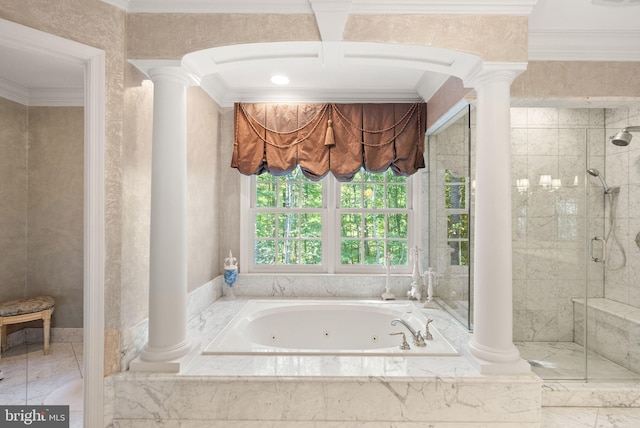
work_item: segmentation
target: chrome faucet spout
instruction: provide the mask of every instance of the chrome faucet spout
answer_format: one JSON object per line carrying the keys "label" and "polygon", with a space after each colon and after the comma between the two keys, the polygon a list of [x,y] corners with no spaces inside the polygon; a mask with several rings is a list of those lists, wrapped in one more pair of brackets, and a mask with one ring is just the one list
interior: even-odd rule
{"label": "chrome faucet spout", "polygon": [[399,322],[407,328],[413,337],[414,345],[421,347],[426,346],[424,338],[421,332],[414,329],[406,322],[400,318],[396,318],[391,321],[391,325],[394,326]]}

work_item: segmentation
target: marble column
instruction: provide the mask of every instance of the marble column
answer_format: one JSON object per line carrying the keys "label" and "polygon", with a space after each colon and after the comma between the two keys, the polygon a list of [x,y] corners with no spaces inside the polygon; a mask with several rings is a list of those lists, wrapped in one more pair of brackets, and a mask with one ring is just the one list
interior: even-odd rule
{"label": "marble column", "polygon": [[476,74],[466,86],[474,86],[477,96],[476,183],[474,237],[474,331],[468,344],[468,350],[474,363],[482,373],[525,373],[530,371],[530,365],[520,358],[519,352],[513,343],[512,286],[512,221],[510,117],[510,85],[514,78],[525,69],[523,64],[485,64],[480,72]]}
{"label": "marble column", "polygon": [[159,67],[149,70],[148,74],[154,84],[151,201],[149,312],[148,341],[140,355],[141,362],[167,362],[184,356],[191,350],[191,342],[187,333],[187,154],[186,127],[186,89],[191,83],[188,75],[178,67]]}

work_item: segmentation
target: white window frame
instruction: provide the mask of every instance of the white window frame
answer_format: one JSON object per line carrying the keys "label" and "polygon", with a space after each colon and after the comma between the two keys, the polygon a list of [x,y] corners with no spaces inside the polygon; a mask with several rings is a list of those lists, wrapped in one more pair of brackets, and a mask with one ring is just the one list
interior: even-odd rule
{"label": "white window frame", "polygon": [[[466,208],[444,208],[445,218],[447,222],[446,233],[447,234],[446,238],[447,246],[452,242],[457,242],[460,244],[466,241],[468,248],[470,258],[471,251],[471,239],[469,235],[467,238],[449,238],[448,234],[449,230],[448,225],[448,221],[449,215],[468,215],[467,219],[470,224],[471,220],[471,214],[469,209],[470,199],[470,178],[465,175],[465,182],[444,182],[444,186],[451,186],[464,187],[465,195],[464,203]],[[459,264],[457,265],[451,264],[451,258],[449,258],[447,265],[452,268],[468,268],[469,266],[470,260],[468,260],[468,264],[464,265]],[[451,174],[454,171],[449,170]]]}
{"label": "white window frame", "polygon": [[[323,225],[322,240],[323,246],[322,263],[318,265],[255,265],[254,260],[254,222],[256,211],[255,204],[256,182],[255,176],[241,176],[240,215],[240,273],[303,273],[316,274],[321,273],[332,274],[336,273],[369,274],[384,274],[385,268],[380,265],[340,265],[340,212],[338,195],[340,183],[329,173],[323,180]],[[417,174],[407,179],[407,209],[388,209],[380,210],[386,213],[401,212],[408,212],[408,230],[407,251],[416,246],[421,235],[420,215],[421,181]],[[409,260],[406,266],[393,266],[392,274],[400,274],[411,273],[412,266]],[[303,212],[306,210],[302,208],[295,211]],[[318,208],[309,210],[317,212]]]}

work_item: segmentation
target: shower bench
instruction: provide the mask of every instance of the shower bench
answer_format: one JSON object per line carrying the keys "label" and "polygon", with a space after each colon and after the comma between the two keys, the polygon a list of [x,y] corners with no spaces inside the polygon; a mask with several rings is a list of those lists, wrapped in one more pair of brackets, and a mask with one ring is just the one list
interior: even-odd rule
{"label": "shower bench", "polygon": [[8,350],[7,329],[7,325],[27,322],[35,320],[43,319],[44,341],[44,355],[47,355],[49,351],[50,333],[50,319],[55,307],[55,300],[49,296],[40,296],[38,297],[21,299],[0,303],[0,353]]}
{"label": "shower bench", "polygon": [[[606,298],[588,298],[587,303],[587,330],[588,349],[593,351],[625,368],[634,372],[640,372],[640,349],[637,345],[640,340],[640,308]],[[585,302],[582,298],[573,298],[574,308],[574,342],[584,346]]]}

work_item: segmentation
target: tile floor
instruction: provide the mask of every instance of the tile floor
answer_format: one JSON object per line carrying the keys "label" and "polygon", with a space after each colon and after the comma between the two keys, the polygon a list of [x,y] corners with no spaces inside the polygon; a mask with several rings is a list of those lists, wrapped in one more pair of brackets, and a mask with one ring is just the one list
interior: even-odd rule
{"label": "tile floor", "polygon": [[[82,343],[52,343],[50,356],[43,356],[41,344],[25,344],[17,346],[2,354],[0,361],[0,368],[3,372],[5,378],[0,381],[0,404],[10,405],[33,404],[42,404],[52,393],[69,384],[82,378]],[[541,428],[636,428],[640,427],[640,408],[544,407],[542,411],[542,421]],[[71,428],[82,428],[82,411],[76,406],[71,406]],[[531,350],[534,346],[529,346],[525,353]],[[571,349],[570,355],[575,355]],[[553,348],[556,352],[558,347]]]}
{"label": "tile floor", "polygon": [[[582,345],[571,342],[515,342],[521,357],[530,362],[533,372],[544,379],[563,380],[580,380],[585,378],[585,358]],[[586,363],[589,379],[600,381],[629,381],[633,380],[640,381],[639,375],[589,350]]]}
{"label": "tile floor", "polygon": [[0,362],[0,369],[3,373],[4,379],[0,381],[0,404],[7,405],[32,405],[57,404],[70,406],[70,428],[81,428],[83,424],[83,416],[81,402],[77,397],[66,397],[59,394],[66,386],[72,385],[82,379],[83,374],[82,370],[83,352],[82,343],[69,343],[51,342],[49,355],[43,355],[43,345],[25,343],[14,347],[3,353]]}

